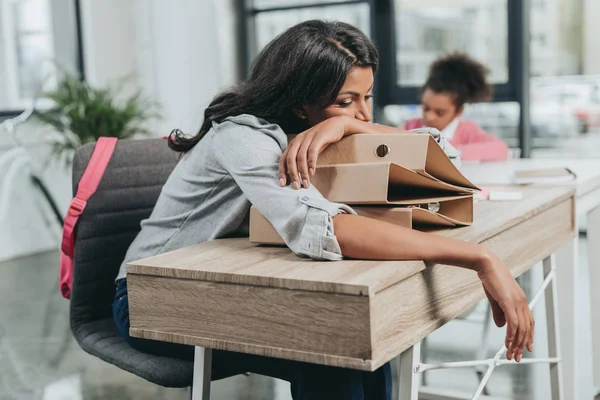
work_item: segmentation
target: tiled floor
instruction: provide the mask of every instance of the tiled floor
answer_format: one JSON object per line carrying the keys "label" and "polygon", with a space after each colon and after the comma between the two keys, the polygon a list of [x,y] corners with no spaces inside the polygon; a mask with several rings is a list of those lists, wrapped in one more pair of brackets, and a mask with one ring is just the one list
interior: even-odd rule
{"label": "tiled floor", "polygon": [[[72,339],[68,323],[68,302],[58,294],[57,253],[48,253],[0,263],[0,400],[40,399],[47,400],[108,399],[114,400],[135,399],[187,399],[187,391],[161,388],[105,363],[83,352]],[[485,307],[480,307],[465,320],[453,321],[432,335],[427,344],[429,361],[454,361],[473,358],[482,328],[481,320]],[[489,387],[491,395],[507,398],[547,400],[547,367],[518,366],[500,368],[492,377]],[[269,399],[283,400],[290,399],[288,383],[254,375],[249,377],[241,376],[214,383],[211,397],[216,400]],[[430,386],[462,390],[472,392],[478,384],[474,370],[431,371],[426,378]],[[502,330],[492,329],[490,355],[501,344]],[[536,349],[545,349],[543,329],[538,329]],[[587,290],[587,280],[583,276],[581,290]],[[581,247],[581,254],[585,257],[585,247]],[[538,319],[537,328],[544,324]],[[580,331],[587,332],[583,324]]]}

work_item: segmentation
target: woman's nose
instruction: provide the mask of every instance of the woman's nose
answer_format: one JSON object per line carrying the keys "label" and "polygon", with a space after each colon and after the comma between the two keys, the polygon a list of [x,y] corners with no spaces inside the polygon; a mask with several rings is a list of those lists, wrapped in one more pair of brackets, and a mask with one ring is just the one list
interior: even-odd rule
{"label": "woman's nose", "polygon": [[356,114],[355,118],[366,122],[370,122],[372,119],[372,112],[369,106],[369,105],[366,104],[359,108],[359,109]]}

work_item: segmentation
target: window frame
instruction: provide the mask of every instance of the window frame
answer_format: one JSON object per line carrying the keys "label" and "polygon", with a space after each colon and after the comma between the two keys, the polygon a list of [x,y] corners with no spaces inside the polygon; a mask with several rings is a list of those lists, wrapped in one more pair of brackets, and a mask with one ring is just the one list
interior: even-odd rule
{"label": "window frame", "polygon": [[[242,54],[244,77],[248,74],[252,60],[257,53],[255,27],[255,17],[258,13],[306,8],[365,3],[370,5],[371,37],[378,48],[380,57],[380,65],[374,89],[375,116],[376,119],[386,105],[413,105],[418,103],[421,87],[413,86],[400,86],[397,82],[396,41],[395,0],[351,0],[340,2],[328,2],[255,9],[253,0],[238,0],[242,16]],[[507,39],[508,79],[506,83],[494,84],[494,98],[492,102],[517,102],[520,107],[518,138],[521,157],[527,159],[530,155],[532,138],[530,128],[529,102],[530,54],[530,23],[529,19],[531,3],[527,0],[507,0]]]}
{"label": "window frame", "polygon": [[[375,36],[380,52],[385,61],[381,63],[379,75],[380,82],[378,94],[381,105],[412,105],[418,102],[421,86],[400,86],[397,82],[399,72],[395,60],[397,50],[396,45],[396,34],[389,34],[389,32],[396,32],[395,19],[395,9],[394,0],[387,0],[378,3],[375,9],[377,21],[378,32]],[[520,34],[519,29],[514,28],[519,25],[520,18],[518,14],[519,4],[523,0],[507,0],[507,23],[508,41],[507,45],[508,65],[508,79],[506,83],[494,84],[494,102],[517,101],[518,97],[519,71],[520,63],[519,59],[520,51],[518,44]]]}
{"label": "window frame", "polygon": [[374,39],[373,18],[374,15],[373,10],[375,5],[379,0],[354,0],[332,1],[316,2],[304,4],[285,6],[278,6],[259,8],[255,7],[254,0],[238,0],[238,9],[242,11],[241,20],[243,25],[241,30],[244,34],[244,38],[241,42],[243,46],[241,59],[243,63],[242,70],[246,77],[250,70],[251,64],[254,58],[258,53],[256,35],[256,15],[262,13],[310,8],[321,8],[335,6],[344,6],[356,4],[368,4],[370,8],[370,20],[371,30],[370,35]]}
{"label": "window frame", "polygon": [[[82,30],[81,5],[81,0],[72,0],[74,4],[74,9],[76,41],[76,57],[75,62],[76,72],[81,79],[85,80],[85,72],[83,47]],[[0,108],[0,120],[14,117],[24,112],[24,108]]]}
{"label": "window frame", "polygon": [[[508,82],[500,84],[494,84],[494,98],[491,102],[517,102],[520,107],[518,134],[519,147],[522,158],[529,158],[531,150],[530,107],[529,89],[530,67],[529,55],[530,51],[530,2],[526,0],[507,0],[507,32]],[[383,0],[374,3],[372,10],[375,14],[372,18],[375,22],[376,31],[373,35],[380,53],[380,68],[376,85],[376,104],[380,109],[388,105],[413,105],[418,103],[421,87],[411,86],[400,86],[397,82],[396,47],[395,0]]]}

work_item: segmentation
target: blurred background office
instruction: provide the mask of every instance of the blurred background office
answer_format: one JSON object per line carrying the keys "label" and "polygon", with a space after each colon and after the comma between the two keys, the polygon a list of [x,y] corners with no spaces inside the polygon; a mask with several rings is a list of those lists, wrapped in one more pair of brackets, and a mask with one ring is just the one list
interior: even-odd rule
{"label": "blurred background office", "polygon": [[[139,91],[156,103],[160,118],[146,118],[140,123],[153,137],[163,136],[175,128],[191,133],[200,126],[203,110],[218,91],[245,78],[254,57],[267,42],[287,28],[304,20],[316,18],[342,20],[363,29],[377,44],[381,54],[381,67],[377,76],[374,99],[376,120],[401,127],[408,120],[419,116],[420,89],[427,76],[429,66],[437,57],[452,51],[462,51],[488,66],[495,93],[492,103],[468,104],[463,115],[510,145],[512,157],[569,158],[596,158],[600,149],[600,53],[595,44],[600,35],[600,0],[162,0],[0,0],[0,120],[13,117],[29,107],[39,94],[60,88],[65,74],[77,75],[93,88],[117,86],[123,99]],[[138,399],[185,398],[185,391],[159,388],[83,353],[71,337],[68,321],[68,303],[58,293],[58,250],[61,229],[53,208],[64,215],[72,194],[68,162],[50,156],[59,134],[54,125],[31,119],[12,130],[0,130],[0,399]],[[481,335],[481,312],[473,317],[477,322],[455,321],[430,341],[431,360],[455,360],[470,356],[477,348],[471,337]],[[491,394],[518,399],[546,399],[545,374],[530,366],[503,372],[492,378],[489,387]],[[254,376],[244,376],[216,383],[213,397],[217,399],[290,399],[286,384]],[[467,390],[477,384],[477,376],[472,371],[446,372],[430,376],[431,385]],[[42,111],[53,106],[52,100],[41,95],[35,106]],[[591,385],[588,370],[582,368],[581,386]]]}

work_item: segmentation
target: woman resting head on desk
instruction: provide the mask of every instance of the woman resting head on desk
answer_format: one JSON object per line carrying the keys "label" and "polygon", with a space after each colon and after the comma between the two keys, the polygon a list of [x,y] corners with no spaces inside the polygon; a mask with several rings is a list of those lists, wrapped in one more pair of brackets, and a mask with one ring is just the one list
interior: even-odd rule
{"label": "woman resting head on desk", "polygon": [[428,78],[422,90],[421,99],[422,117],[408,121],[404,129],[412,129],[424,127],[430,127],[438,129],[461,153],[462,159],[466,161],[502,161],[508,159],[508,146],[502,141],[493,135],[487,133],[475,123],[461,118],[466,103],[471,102],[491,100],[492,94],[492,88],[485,78],[489,72],[485,66],[461,53],[453,53],[437,60],[431,65]]}
{"label": "woman resting head on desk", "polygon": [[[507,324],[506,344],[509,358],[520,359],[525,347],[532,347],[533,319],[523,292],[499,258],[482,246],[424,233],[356,215],[350,207],[327,201],[310,183],[320,150],[349,134],[404,133],[396,128],[372,124],[372,89],[379,55],[367,37],[353,26],[337,22],[308,21],[292,27],[267,45],[257,58],[247,81],[216,96],[204,113],[204,121],[198,133],[190,138],[175,130],[169,137],[169,147],[184,154],[164,186],[151,216],[143,222],[141,230],[129,249],[118,277],[114,311],[116,324],[131,345],[143,351],[183,358],[193,358],[193,348],[133,338],[128,335],[129,321],[125,266],[127,262],[225,236],[247,234],[249,209],[251,203],[272,223],[292,251],[300,256],[323,260],[340,260],[344,258],[395,260],[421,260],[471,269],[477,273],[493,308],[495,321],[500,326]],[[251,372],[290,380],[294,399],[390,399],[391,381],[389,364],[372,373],[267,358],[214,350],[213,356],[213,377],[218,378],[243,372]],[[288,145],[286,133],[298,134]]]}

